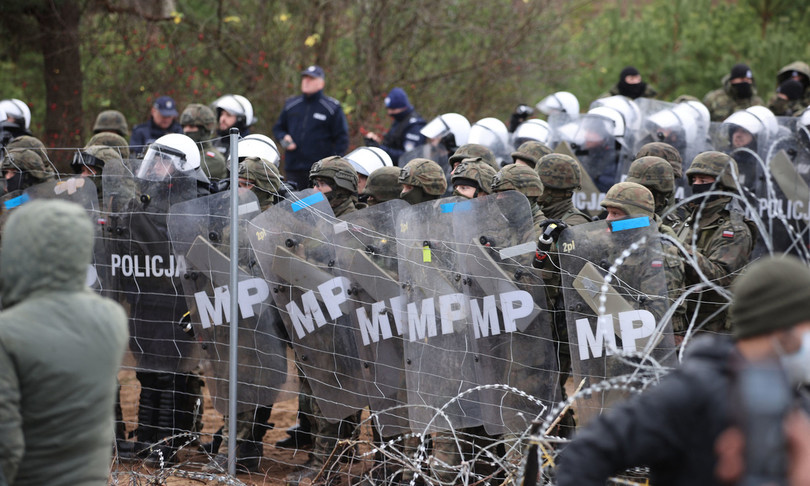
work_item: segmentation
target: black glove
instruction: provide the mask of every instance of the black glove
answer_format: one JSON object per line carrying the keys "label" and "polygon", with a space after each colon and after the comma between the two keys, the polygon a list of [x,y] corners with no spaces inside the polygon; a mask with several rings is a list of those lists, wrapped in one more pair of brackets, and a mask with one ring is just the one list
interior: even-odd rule
{"label": "black glove", "polygon": [[524,122],[532,115],[534,111],[532,107],[528,105],[524,104],[519,104],[513,113],[510,117],[509,124],[509,133],[514,132],[519,125]]}
{"label": "black glove", "polygon": [[555,219],[548,219],[543,221],[539,225],[543,230],[543,234],[540,239],[547,236],[555,243],[558,239],[563,230],[567,228],[567,226],[563,221]]}
{"label": "black glove", "polygon": [[368,147],[378,147],[381,145],[378,143],[373,139],[366,137],[364,137],[364,145]]}

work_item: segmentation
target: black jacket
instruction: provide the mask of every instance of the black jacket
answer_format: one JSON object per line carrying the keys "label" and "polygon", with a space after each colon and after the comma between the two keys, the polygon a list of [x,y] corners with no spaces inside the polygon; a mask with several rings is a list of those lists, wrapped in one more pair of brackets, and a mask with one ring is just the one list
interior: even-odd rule
{"label": "black jacket", "polygon": [[348,147],[349,143],[347,122],[339,102],[333,98],[326,96],[320,91],[310,96],[300,95],[288,99],[273,130],[276,140],[281,141],[286,134],[290,134],[297,147],[295,151],[285,151],[285,168],[291,170],[306,170],[319,160],[332,155],[344,155]]}
{"label": "black jacket", "polygon": [[651,483],[657,486],[674,485],[706,485],[721,484],[713,478],[716,461],[714,443],[719,434],[731,424],[730,403],[734,362],[741,358],[729,336],[711,336],[696,340],[689,348],[682,365],[664,378],[660,384],[607,412],[579,431],[572,442],[561,452],[557,472],[558,486],[579,485],[604,485],[607,478],[631,467],[650,466]]}
{"label": "black jacket", "polygon": [[152,143],[159,138],[164,135],[172,133],[183,133],[182,128],[176,120],[165,130],[156,125],[150,116],[149,122],[137,125],[133,129],[130,141],[130,152],[134,158],[139,153],[145,151],[144,146]]}

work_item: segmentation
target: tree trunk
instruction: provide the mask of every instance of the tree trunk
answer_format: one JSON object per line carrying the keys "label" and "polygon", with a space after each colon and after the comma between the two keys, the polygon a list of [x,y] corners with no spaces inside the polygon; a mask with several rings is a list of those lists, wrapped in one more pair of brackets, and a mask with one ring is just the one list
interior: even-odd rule
{"label": "tree trunk", "polygon": [[[46,90],[46,107],[45,130],[43,141],[47,146],[63,148],[83,146],[82,125],[83,114],[82,105],[82,92],[83,78],[81,68],[79,37],[79,26],[81,15],[81,7],[76,0],[50,0],[34,13],[40,28],[41,49],[44,59],[44,78]],[[69,172],[69,162],[72,155],[71,151],[49,151],[51,158],[60,172]]]}

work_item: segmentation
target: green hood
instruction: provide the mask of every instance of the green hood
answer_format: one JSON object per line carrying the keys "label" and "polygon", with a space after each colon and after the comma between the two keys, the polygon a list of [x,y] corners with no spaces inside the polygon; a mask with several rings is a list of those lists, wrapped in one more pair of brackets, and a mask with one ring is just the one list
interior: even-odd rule
{"label": "green hood", "polygon": [[88,267],[91,262],[93,243],[93,227],[88,215],[79,205],[59,200],[38,200],[29,203],[14,211],[3,229],[2,247],[0,251],[0,294],[3,306],[7,308],[32,296],[55,291],[79,291],[84,289]]}

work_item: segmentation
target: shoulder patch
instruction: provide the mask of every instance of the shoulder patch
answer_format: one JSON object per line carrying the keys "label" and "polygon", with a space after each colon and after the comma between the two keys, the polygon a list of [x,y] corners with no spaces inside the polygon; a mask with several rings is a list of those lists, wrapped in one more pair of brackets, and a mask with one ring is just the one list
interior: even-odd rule
{"label": "shoulder patch", "polygon": [[731,230],[724,230],[722,233],[722,237],[725,238],[733,238],[735,233]]}
{"label": "shoulder patch", "polygon": [[209,157],[213,158],[217,155],[215,153],[211,151],[207,151],[206,153],[205,151],[205,155]]}

